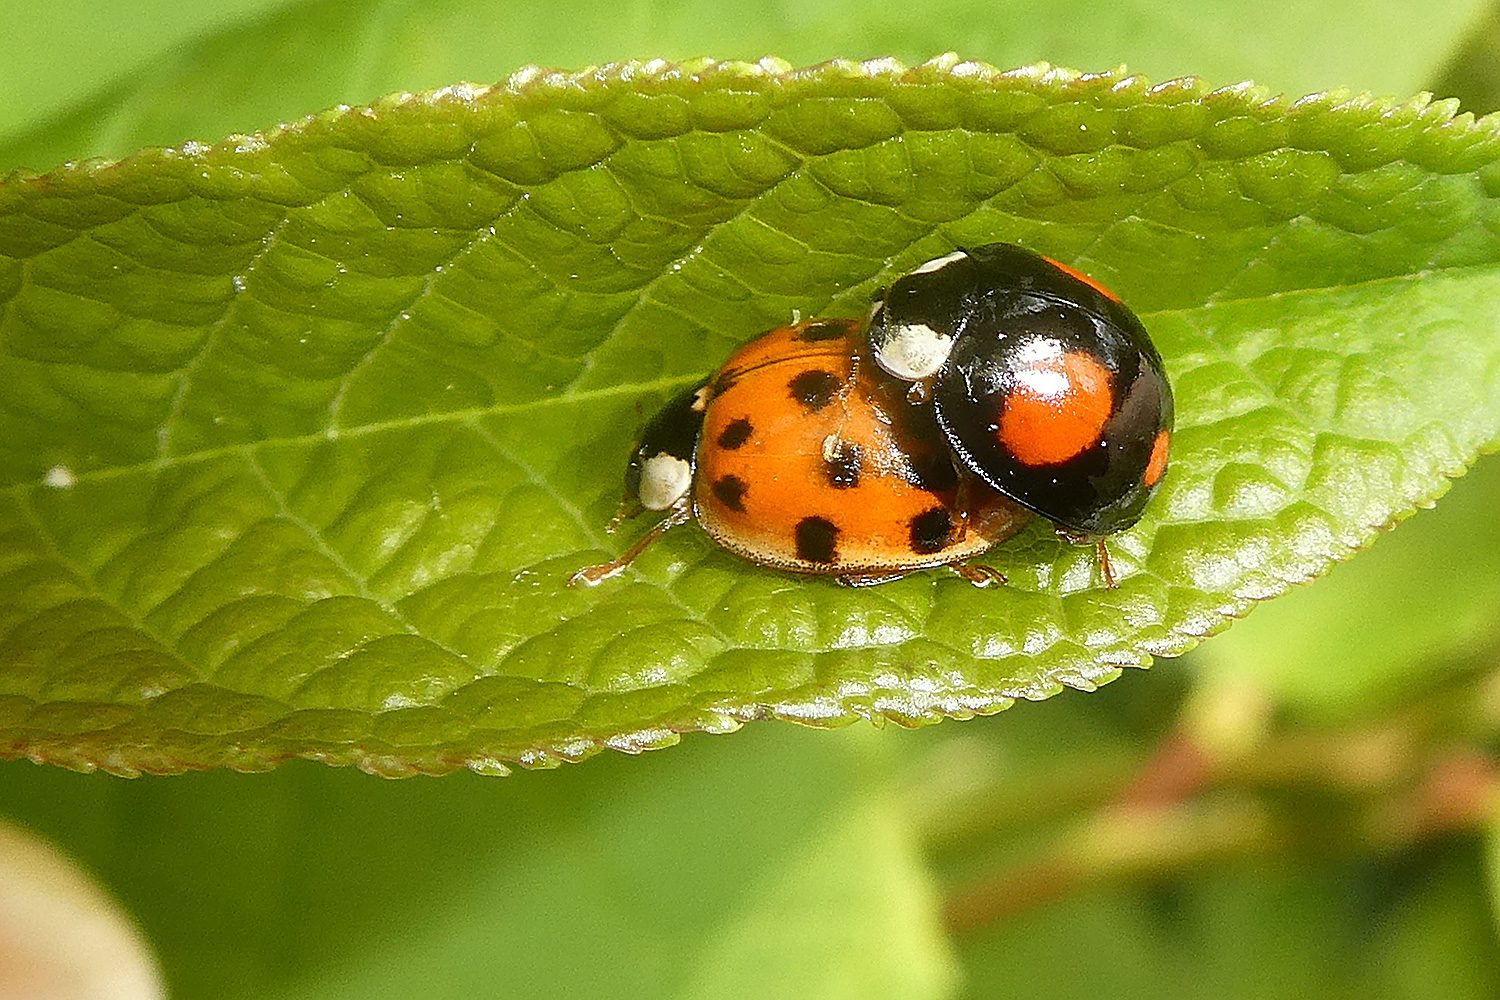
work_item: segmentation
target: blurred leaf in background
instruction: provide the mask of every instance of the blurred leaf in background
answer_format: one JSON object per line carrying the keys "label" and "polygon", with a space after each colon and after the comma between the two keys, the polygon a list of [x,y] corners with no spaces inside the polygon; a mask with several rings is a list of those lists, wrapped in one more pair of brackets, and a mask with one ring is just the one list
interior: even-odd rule
{"label": "blurred leaf in background", "polygon": [[952,949],[940,926],[936,891],[898,798],[884,788],[893,748],[867,727],[828,733],[781,726],[754,728],[742,741],[700,741],[685,753],[601,758],[598,767],[522,773],[503,781],[461,773],[444,779],[388,783],[351,771],[295,763],[261,776],[224,772],[127,782],[12,765],[1,792],[7,809],[61,839],[120,893],[160,949],[174,996],[222,997],[797,996],[845,993],[850,982],[910,998],[949,996],[958,976]]}
{"label": "blurred leaf in background", "polygon": [[[1480,841],[1494,804],[1500,634],[1494,519],[1500,487],[1489,459],[1442,501],[1319,585],[1269,605],[1194,656],[1083,697],[1071,694],[990,719],[911,733],[860,728],[831,734],[758,724],[731,741],[694,737],[677,751],[495,781],[470,775],[397,784],[301,764],[262,776],[219,773],[129,782],[13,763],[0,766],[0,811],[42,831],[84,862],[139,919],[176,997],[761,996],[877,996],[1488,997],[1500,992],[1492,893]],[[678,4],[486,4],[200,4],[186,22],[177,4],[121,6],[118,24],[95,6],[0,5],[19,58],[0,60],[8,102],[0,122],[0,170],[199,138],[206,140],[394,90],[501,78],[523,62],[572,66],[628,57],[897,56],[914,62],[946,48],[1003,66],[1042,59],[1098,70],[1123,62],[1158,79],[1190,72],[1220,84],[1248,77],[1287,93],[1344,85],[1399,95],[1463,75],[1494,42],[1493,11],[1479,3],[1290,5],[944,3],[935,9],[848,3],[726,8]]]}
{"label": "blurred leaf in background", "polygon": [[363,104],[389,92],[502,80],[523,64],[571,68],[629,59],[757,59],[770,54],[802,66],[837,57],[856,60],[892,56],[912,66],[946,50],[1003,67],[1043,61],[1093,72],[1121,65],[1159,81],[1194,74],[1217,86],[1249,80],[1291,96],[1338,87],[1404,97],[1433,83],[1488,13],[1483,0],[1435,0],[1418,8],[1403,0],[1344,0],[1315,7],[1291,2],[1256,4],[1094,0],[1044,5],[1027,0],[941,0],[917,13],[898,0],[733,0],[507,2],[503,0],[436,0],[428,2],[237,0],[233,3],[181,5],[162,0],[115,0],[105,8],[82,2],[46,6],[3,0],[0,19],[20,43],[0,67],[0,170],[23,165],[37,170],[90,155],[120,156],[143,146],[214,140],[230,132],[256,130],[340,103]]}
{"label": "blurred leaf in background", "polygon": [[1458,98],[1466,109],[1477,115],[1487,114],[1500,109],[1500,6],[1492,5],[1441,71],[1422,85],[1440,95]]}

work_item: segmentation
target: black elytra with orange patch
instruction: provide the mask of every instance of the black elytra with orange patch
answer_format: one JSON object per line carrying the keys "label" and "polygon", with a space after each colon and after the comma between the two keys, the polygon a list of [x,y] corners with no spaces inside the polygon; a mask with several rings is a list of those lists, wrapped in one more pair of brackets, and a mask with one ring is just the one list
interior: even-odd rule
{"label": "black elytra with orange patch", "polygon": [[1173,419],[1173,396],[1160,358],[1138,318],[1110,292],[1072,269],[1013,245],[993,244],[943,257],[895,281],[876,301],[869,318],[869,337],[878,359],[882,345],[915,328],[930,342],[949,346],[946,359],[921,381],[927,382],[939,426],[961,464],[998,491],[1078,535],[1098,538],[1133,526],[1163,477]]}
{"label": "black elytra with orange patch", "polygon": [[[626,472],[627,504],[668,511],[668,517],[618,559],[578,571],[573,582],[596,583],[621,571],[647,543],[674,525],[695,519],[721,547],[760,564],[794,572],[828,574],[852,584],[879,582],[916,570],[946,564],[981,586],[997,576],[962,563],[1014,533],[1035,510],[1076,536],[1094,539],[1132,525],[1164,474],[1172,414],[1171,393],[1157,355],[1139,322],[1114,296],[1073,270],[1015,247],[997,244],[940,257],[898,280],[878,297],[867,322],[822,319],[774,329],[739,348],[706,383],[675,398],[647,427]],[[913,355],[889,364],[894,337]],[[1105,581],[1113,582],[1100,546]]]}

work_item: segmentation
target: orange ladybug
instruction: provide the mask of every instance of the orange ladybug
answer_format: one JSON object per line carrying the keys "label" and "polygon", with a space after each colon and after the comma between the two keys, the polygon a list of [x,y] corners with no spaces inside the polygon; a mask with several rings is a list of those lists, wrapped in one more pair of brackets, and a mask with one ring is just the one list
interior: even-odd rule
{"label": "orange ladybug", "polygon": [[1105,584],[1114,586],[1103,536],[1133,524],[1164,474],[1173,403],[1161,363],[1138,320],[1112,295],[1073,270],[1019,248],[996,243],[925,263],[879,294],[866,322],[828,318],[771,330],[742,347],[705,383],[673,399],[648,425],[626,471],[626,505],[616,519],[641,510],[667,511],[667,517],[616,559],[579,570],[570,582],[594,585],[621,572],[655,537],[693,519],[723,548],[759,564],[793,572],[830,575],[851,586],[883,582],[922,569],[945,565],[980,587],[1001,580],[998,572],[963,562],[1014,534],[1034,512],[1049,517],[1067,537],[1097,544]]}

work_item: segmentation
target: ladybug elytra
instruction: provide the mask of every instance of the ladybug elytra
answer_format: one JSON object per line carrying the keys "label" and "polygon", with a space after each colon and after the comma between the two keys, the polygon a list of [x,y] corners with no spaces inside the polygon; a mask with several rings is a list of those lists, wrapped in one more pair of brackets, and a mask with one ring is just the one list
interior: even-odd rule
{"label": "ladybug elytra", "polygon": [[721,547],[759,564],[793,572],[827,574],[850,585],[882,582],[919,569],[946,565],[980,587],[1001,578],[993,570],[963,562],[1015,533],[1033,513],[1047,517],[1071,540],[1096,544],[1105,585],[1115,585],[1103,538],[1134,524],[1165,473],[1174,404],[1162,363],[1139,320],[1111,293],[1072,269],[1012,245],[992,244],[939,257],[904,275],[878,294],[866,320],[821,319],[774,329],[739,348],[707,382],[675,398],[648,424],[627,468],[625,517],[632,509],[667,511],[667,517],[616,559],[578,571],[571,582],[595,584],[623,570],[647,544],[675,525],[695,519]]}

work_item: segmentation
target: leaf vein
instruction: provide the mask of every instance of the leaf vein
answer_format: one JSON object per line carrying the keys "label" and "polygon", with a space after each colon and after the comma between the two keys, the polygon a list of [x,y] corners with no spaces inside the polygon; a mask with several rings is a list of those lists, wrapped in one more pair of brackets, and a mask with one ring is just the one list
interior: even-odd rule
{"label": "leaf vein", "polygon": [[408,633],[430,643],[462,661],[468,662],[464,655],[418,630],[402,613],[395,604],[374,594],[369,587],[367,578],[358,573],[328,541],[320,530],[292,509],[285,494],[274,485],[251,449],[247,449],[244,456],[251,473],[275,504],[278,516],[295,526],[307,536],[320,554],[330,561],[355,587],[357,594],[363,599],[372,602]]}
{"label": "leaf vein", "polygon": [[231,278],[233,292],[219,317],[209,326],[197,351],[177,372],[179,383],[173,395],[169,409],[157,432],[157,459],[166,459],[170,454],[173,435],[182,418],[183,410],[196,371],[217,345],[221,332],[227,325],[245,295],[248,277],[278,242],[291,217],[289,211],[263,238],[261,247],[251,256],[240,274]]}
{"label": "leaf vein", "polygon": [[62,568],[81,581],[88,591],[119,614],[135,629],[154,643],[189,675],[201,677],[201,671],[193,664],[180,656],[175,646],[147,624],[146,619],[119,597],[102,588],[94,574],[64,552],[40,515],[28,494],[17,493],[15,499],[23,520],[33,529],[46,549]]}

